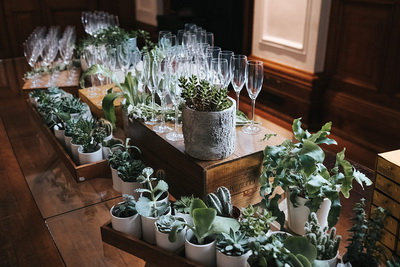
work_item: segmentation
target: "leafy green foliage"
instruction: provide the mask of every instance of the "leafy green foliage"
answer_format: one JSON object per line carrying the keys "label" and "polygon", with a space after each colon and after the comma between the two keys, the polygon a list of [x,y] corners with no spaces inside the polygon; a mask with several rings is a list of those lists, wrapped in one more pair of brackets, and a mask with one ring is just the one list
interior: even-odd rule
{"label": "leafy green foliage", "polygon": [[[142,193],[147,193],[150,197],[141,196],[138,201],[137,206],[138,211],[141,216],[150,217],[157,217],[163,215],[168,209],[170,205],[165,202],[157,203],[158,200],[161,200],[161,196],[168,191],[168,184],[163,180],[157,180],[157,178],[151,177],[154,172],[153,168],[147,167],[143,169],[142,174],[138,176],[137,181],[141,183],[144,188],[136,189],[137,192]],[[152,183],[157,181],[155,188]]]}
{"label": "leafy green foliage", "polygon": [[112,147],[116,147],[120,148],[120,149],[113,151],[111,151],[111,153],[109,157],[109,163],[112,168],[117,169],[121,166],[127,164],[133,160],[138,158],[141,154],[141,150],[137,147],[132,145],[130,145],[130,138],[126,138],[125,145],[123,144],[116,144]]}
{"label": "leafy green foliage", "polygon": [[123,202],[119,203],[120,204],[115,205],[111,212],[114,216],[122,218],[126,218],[134,215],[137,213],[136,208],[136,202],[133,196],[125,194],[121,197],[123,197]]}
{"label": "leafy green foliage", "polygon": [[243,233],[239,231],[234,232],[231,228],[229,234],[224,233],[220,233],[222,234],[222,238],[218,240],[217,239],[216,245],[217,249],[221,252],[229,256],[240,256],[246,254],[249,250],[248,243],[249,245],[249,238]]}
{"label": "leafy green foliage", "polygon": [[312,212],[310,215],[310,219],[306,222],[305,227],[305,236],[317,249],[317,259],[322,260],[326,260],[334,258],[337,255],[339,246],[341,240],[341,236],[336,236],[336,228],[331,228],[328,234],[328,227],[320,227],[316,213]]}
{"label": "leafy green foliage", "polygon": [[[265,200],[267,206],[276,207],[272,210],[276,211],[277,204],[276,199],[269,199],[273,191],[276,187],[280,186],[286,191],[291,191],[291,196],[290,200],[296,208],[297,197],[302,196],[307,199],[306,206],[310,208],[311,212],[316,212],[319,208],[324,198],[328,198],[332,201],[328,217],[328,221],[329,227],[333,227],[337,223],[341,208],[339,192],[341,192],[347,199],[352,188],[352,181],[355,180],[362,186],[364,182],[367,186],[373,184],[365,175],[357,171],[345,158],[345,149],[336,155],[336,160],[335,165],[330,171],[324,164],[325,154],[319,145],[324,144],[336,144],[336,141],[327,137],[330,133],[331,123],[327,123],[316,133],[312,134],[301,128],[301,119],[295,119],[292,126],[295,139],[299,142],[295,143],[290,140],[285,140],[281,145],[273,146],[267,146],[264,151],[263,168],[260,178],[261,187],[260,194]],[[280,220],[279,222],[282,226],[284,222],[280,213],[274,213]]]}
{"label": "leafy green foliage", "polygon": [[379,266],[379,260],[381,256],[385,254],[384,249],[378,242],[382,239],[384,226],[385,226],[388,213],[385,209],[378,207],[372,210],[369,221],[367,218],[365,211],[365,199],[361,199],[360,202],[356,203],[353,209],[353,217],[350,219],[353,223],[352,227],[348,230],[351,236],[348,240],[349,244],[347,247],[347,251],[343,258],[344,262],[350,262],[354,266]]}
{"label": "leafy green foliage", "polygon": [[241,215],[239,218],[240,230],[246,234],[246,236],[252,237],[256,237],[261,235],[265,235],[268,231],[270,229],[269,224],[273,222],[276,218],[272,216],[268,210],[257,207],[251,206],[253,205],[249,205],[245,208],[241,208]]}
{"label": "leafy green foliage", "polygon": [[199,111],[221,111],[226,109],[232,106],[232,102],[228,99],[228,92],[227,88],[219,88],[210,84],[207,80],[200,80],[194,75],[188,78],[182,76],[179,80],[179,85],[182,89],[182,93],[181,95],[184,100],[186,105],[190,108]]}
{"label": "leafy green foliage", "polygon": [[142,172],[145,167],[145,166],[141,160],[130,159],[121,163],[121,165],[117,167],[118,175],[124,182],[136,182],[138,181],[138,177],[142,174]]}
{"label": "leafy green foliage", "polygon": [[173,204],[174,207],[176,212],[179,212],[185,214],[189,214],[191,205],[194,199],[193,195],[189,196],[183,196],[175,201]]}

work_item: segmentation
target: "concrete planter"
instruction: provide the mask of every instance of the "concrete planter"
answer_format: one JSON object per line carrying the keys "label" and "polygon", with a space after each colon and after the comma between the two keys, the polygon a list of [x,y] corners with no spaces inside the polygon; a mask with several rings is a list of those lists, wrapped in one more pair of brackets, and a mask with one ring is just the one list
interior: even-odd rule
{"label": "concrete planter", "polygon": [[202,160],[216,160],[225,158],[231,155],[235,151],[236,137],[236,105],[234,100],[230,98],[233,104],[230,108],[222,111],[214,112],[210,112],[196,111],[187,107],[183,108],[182,118],[184,141],[186,153],[192,157]]}

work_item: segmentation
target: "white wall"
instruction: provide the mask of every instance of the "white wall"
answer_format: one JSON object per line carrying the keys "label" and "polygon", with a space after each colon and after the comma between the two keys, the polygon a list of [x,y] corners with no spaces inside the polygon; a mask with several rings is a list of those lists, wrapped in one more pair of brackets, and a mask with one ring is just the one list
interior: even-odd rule
{"label": "white wall", "polygon": [[313,73],[320,72],[323,70],[330,10],[331,0],[255,0],[253,28],[252,53],[255,56]]}
{"label": "white wall", "polygon": [[161,0],[137,0],[135,1],[136,13],[136,20],[140,22],[154,26],[157,26],[157,15],[161,15],[162,14],[163,6],[163,1]]}

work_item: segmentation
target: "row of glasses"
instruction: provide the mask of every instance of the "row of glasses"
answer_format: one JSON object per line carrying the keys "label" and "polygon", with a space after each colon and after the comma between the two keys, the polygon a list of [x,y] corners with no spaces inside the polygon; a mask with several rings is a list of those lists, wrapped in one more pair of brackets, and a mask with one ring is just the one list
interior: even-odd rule
{"label": "row of glasses", "polygon": [[107,28],[115,26],[119,26],[119,21],[118,16],[113,15],[103,11],[85,12],[85,11],[81,13],[81,19],[85,32],[89,34],[89,35],[96,36],[98,32],[99,32]]}

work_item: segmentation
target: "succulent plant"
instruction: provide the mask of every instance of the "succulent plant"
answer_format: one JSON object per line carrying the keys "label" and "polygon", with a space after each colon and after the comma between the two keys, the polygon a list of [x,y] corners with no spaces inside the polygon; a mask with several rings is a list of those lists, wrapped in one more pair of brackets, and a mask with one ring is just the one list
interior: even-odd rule
{"label": "succulent plant", "polygon": [[261,235],[265,235],[268,231],[270,229],[269,224],[273,222],[276,219],[272,215],[268,210],[250,205],[245,208],[241,208],[241,215],[239,218],[239,222],[241,226],[241,230],[245,232],[247,236],[252,237],[256,237]]}
{"label": "succulent plant", "polygon": [[172,228],[176,225],[178,225],[177,232],[178,232],[182,231],[185,227],[184,222],[185,224],[185,220],[184,219],[180,217],[176,217],[170,214],[166,215],[162,215],[156,222],[156,226],[159,231],[163,233],[170,233]]}
{"label": "succulent plant", "polygon": [[230,234],[222,233],[222,238],[217,241],[216,246],[219,251],[229,256],[239,256],[243,255],[249,251],[249,239],[244,232],[236,231],[236,232],[232,229],[230,229]]}
{"label": "succulent plant", "polygon": [[305,227],[305,236],[317,249],[317,259],[322,260],[326,260],[334,258],[337,254],[339,246],[341,240],[341,236],[336,235],[336,228],[334,227],[330,229],[328,234],[328,226],[322,228],[319,224],[317,216],[315,212],[312,212],[310,215],[309,221],[306,222]]}
{"label": "succulent plant", "polygon": [[121,197],[123,197],[123,202],[120,203],[114,206],[114,207],[112,210],[112,214],[117,217],[124,218],[132,216],[136,214],[137,213],[136,208],[136,202],[133,196],[125,194]]}
{"label": "succulent plant", "polygon": [[226,217],[231,217],[233,208],[231,200],[231,195],[229,189],[223,186],[222,186],[217,189],[216,193],[209,193],[206,198],[206,200],[208,207],[213,208],[217,211],[217,215],[219,216]]}
{"label": "succulent plant", "polygon": [[191,205],[194,199],[194,196],[192,195],[190,196],[183,196],[179,199],[176,200],[173,205],[175,209],[176,212],[179,212],[185,214],[189,214]]}

